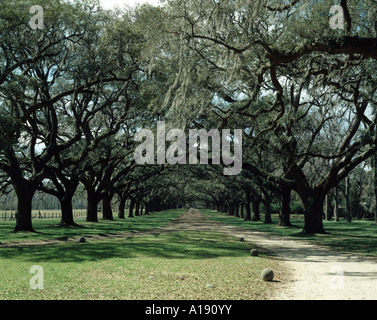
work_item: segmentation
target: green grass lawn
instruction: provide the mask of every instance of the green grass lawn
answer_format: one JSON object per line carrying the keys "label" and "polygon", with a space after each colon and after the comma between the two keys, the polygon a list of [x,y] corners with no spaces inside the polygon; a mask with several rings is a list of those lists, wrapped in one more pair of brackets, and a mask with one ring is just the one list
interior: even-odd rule
{"label": "green grass lawn", "polygon": [[162,213],[140,216],[133,218],[127,218],[123,220],[115,218],[115,221],[109,221],[101,220],[97,223],[92,223],[81,220],[75,220],[81,227],[72,227],[68,228],[59,226],[60,220],[58,219],[33,219],[33,228],[38,232],[34,233],[24,232],[14,233],[15,221],[0,221],[0,242],[27,241],[42,239],[51,239],[67,237],[90,236],[101,234],[112,234],[145,230],[166,226],[174,219],[180,216],[187,210],[183,209],[176,210],[172,210]]}
{"label": "green grass lawn", "polygon": [[[131,300],[211,299],[216,300],[238,299],[259,300],[267,299],[273,290],[277,289],[279,282],[263,282],[260,278],[261,271],[265,268],[274,268],[279,270],[275,279],[281,279],[286,276],[283,267],[276,267],[280,262],[272,260],[265,256],[251,257],[249,253],[252,245],[227,235],[211,232],[175,232],[122,239],[81,243],[75,242],[38,247],[0,248],[0,269],[2,273],[2,281],[0,281],[0,299],[35,299],[56,300],[65,299],[110,300],[114,299]],[[29,269],[34,265],[40,265],[44,272],[44,289],[31,290],[30,285],[31,274]]]}
{"label": "green grass lawn", "polygon": [[273,224],[266,224],[262,221],[253,222],[230,216],[211,210],[202,210],[201,212],[206,216],[211,219],[239,227],[252,229],[258,231],[269,232],[278,235],[312,242],[324,246],[328,246],[336,250],[360,254],[373,257],[377,257],[377,226],[373,221],[353,220],[350,224],[343,221],[336,222],[332,221],[324,221],[324,228],[328,234],[308,235],[301,234],[304,224],[304,220],[302,215],[292,215],[291,218],[292,227],[280,227],[277,225],[278,221],[277,215],[273,215]]}
{"label": "green grass lawn", "polygon": [[[179,232],[159,233],[127,238],[93,240],[89,239],[86,243],[66,242],[41,246],[29,246],[22,245],[0,248],[0,266],[2,273],[0,284],[0,300],[29,299],[58,300],[62,299],[77,300],[83,299],[92,300],[102,299],[107,300],[170,300],[174,299],[211,300],[266,300],[278,288],[280,283],[289,280],[289,272],[282,262],[270,258],[263,253],[258,257],[251,257],[249,253],[254,245],[224,234],[213,232]],[[273,224],[246,221],[209,210],[202,210],[203,214],[211,219],[239,227],[262,231],[328,246],[334,249],[377,257],[377,227],[374,223],[366,221],[340,222],[323,222],[328,233],[323,235],[302,235],[303,216],[292,215],[293,228],[277,227],[277,217],[273,216]],[[166,212],[124,220],[104,221],[97,223],[80,222],[82,228],[57,228],[58,220],[34,220],[34,226],[38,233],[13,233],[14,221],[0,222],[0,241],[4,242],[79,236],[133,232],[166,226],[174,219],[183,214],[186,210],[172,210]],[[42,266],[44,273],[44,287],[40,290],[31,290],[30,279],[34,276],[30,272],[30,268],[35,265]],[[265,268],[274,269],[276,282],[263,282],[260,278],[261,271]]]}

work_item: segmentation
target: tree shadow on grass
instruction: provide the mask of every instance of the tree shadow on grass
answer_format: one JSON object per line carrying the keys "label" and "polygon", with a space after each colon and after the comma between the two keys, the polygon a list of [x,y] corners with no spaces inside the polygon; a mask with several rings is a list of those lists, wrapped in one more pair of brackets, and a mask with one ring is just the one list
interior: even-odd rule
{"label": "tree shadow on grass", "polygon": [[133,219],[119,219],[115,218],[113,221],[103,220],[99,220],[99,222],[83,222],[77,223],[79,227],[67,228],[59,226],[60,219],[50,220],[33,220],[33,227],[36,232],[20,233],[14,233],[15,221],[7,221],[0,223],[0,242],[15,241],[35,240],[39,239],[44,240],[44,237],[51,239],[66,237],[83,236],[83,229],[87,235],[107,234],[114,233],[134,232],[167,226],[171,221],[183,214],[184,210],[171,210],[173,211],[164,212],[157,214],[140,216]]}
{"label": "tree shadow on grass", "polygon": [[224,235],[186,232],[184,233],[173,233],[132,238],[117,240],[101,241],[81,243],[63,243],[59,245],[50,245],[31,247],[26,247],[4,248],[0,249],[0,257],[22,261],[33,261],[34,263],[53,262],[57,262],[61,263],[74,262],[79,263],[117,258],[121,259],[140,258],[186,259],[212,259],[222,257],[232,257],[247,256],[249,251],[246,244],[231,240]]}

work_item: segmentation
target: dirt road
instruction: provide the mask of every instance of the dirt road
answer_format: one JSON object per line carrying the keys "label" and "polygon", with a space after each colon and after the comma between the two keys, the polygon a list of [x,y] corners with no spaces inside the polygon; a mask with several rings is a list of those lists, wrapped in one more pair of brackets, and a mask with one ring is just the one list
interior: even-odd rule
{"label": "dirt road", "polygon": [[277,257],[286,263],[291,271],[291,281],[287,283],[281,283],[281,287],[274,298],[278,300],[377,300],[377,261],[350,254],[343,254],[329,249],[306,243],[289,239],[284,239],[266,234],[256,232],[240,230],[230,227],[226,227],[228,233],[241,237],[262,247],[269,251],[273,256]]}
{"label": "dirt road", "polygon": [[271,234],[248,230],[226,225],[206,219],[198,210],[191,209],[164,230],[206,230],[222,232],[241,238],[256,244],[266,250],[274,257],[285,262],[291,271],[290,281],[285,283],[283,281],[279,283],[279,289],[272,299],[279,300],[377,300],[377,260],[364,258],[360,256],[349,254],[344,254],[303,242],[270,235]]}

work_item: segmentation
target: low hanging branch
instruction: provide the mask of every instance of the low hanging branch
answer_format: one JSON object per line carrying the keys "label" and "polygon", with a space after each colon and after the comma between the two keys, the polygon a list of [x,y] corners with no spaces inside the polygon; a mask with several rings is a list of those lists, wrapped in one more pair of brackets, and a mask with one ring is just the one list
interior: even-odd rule
{"label": "low hanging branch", "polygon": [[267,44],[259,42],[259,44],[267,50],[266,56],[270,60],[272,65],[277,65],[286,64],[297,60],[302,57],[314,52],[324,52],[333,55],[337,54],[360,55],[364,59],[371,58],[377,60],[377,38],[363,38],[346,36],[340,39],[335,39],[327,38],[321,39],[313,43],[306,44],[301,47],[289,52],[284,52],[270,48]]}

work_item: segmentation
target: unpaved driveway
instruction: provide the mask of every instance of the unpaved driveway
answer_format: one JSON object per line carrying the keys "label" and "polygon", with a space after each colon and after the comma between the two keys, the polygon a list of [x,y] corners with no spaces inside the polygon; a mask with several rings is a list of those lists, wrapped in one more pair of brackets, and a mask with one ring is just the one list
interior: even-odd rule
{"label": "unpaved driveway", "polygon": [[239,229],[231,227],[226,227],[228,233],[241,237],[260,246],[268,251],[274,256],[285,262],[291,271],[290,280],[287,284],[283,282],[279,284],[280,287],[274,299],[281,300],[377,300],[377,261],[352,254],[344,254],[325,248],[299,241],[278,237],[274,237],[268,234]]}
{"label": "unpaved driveway", "polygon": [[321,247],[303,242],[270,235],[270,234],[243,229],[208,220],[197,210],[190,209],[186,214],[164,229],[173,231],[184,230],[206,230],[222,232],[244,239],[257,245],[274,257],[285,262],[291,272],[288,282],[280,281],[275,284],[279,287],[272,299],[281,300],[377,300],[377,260],[364,258],[353,254],[343,254]]}

